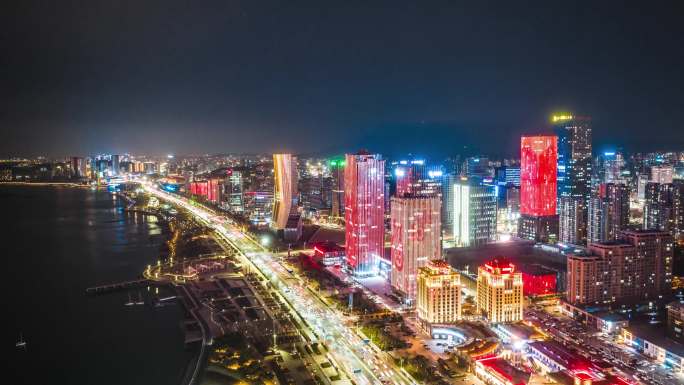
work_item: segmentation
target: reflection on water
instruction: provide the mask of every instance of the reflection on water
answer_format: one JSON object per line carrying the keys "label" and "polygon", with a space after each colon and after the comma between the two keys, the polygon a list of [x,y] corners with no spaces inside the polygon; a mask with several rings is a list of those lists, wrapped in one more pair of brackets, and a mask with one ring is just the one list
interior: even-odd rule
{"label": "reflection on water", "polygon": [[[8,285],[6,305],[14,319],[13,334],[23,333],[28,348],[26,352],[15,351],[9,365],[21,379],[13,383],[85,384],[177,384],[192,353],[184,349],[179,322],[182,316],[180,306],[123,306],[128,300],[128,293],[123,292],[97,297],[86,297],[84,291],[88,286],[137,278],[146,265],[157,260],[164,229],[155,218],[136,213],[128,213],[118,206],[121,202],[108,192],[82,189],[0,186],[0,209],[3,214],[2,245],[9,273],[4,281]],[[151,304],[157,294],[153,291],[141,290],[142,301]]]}

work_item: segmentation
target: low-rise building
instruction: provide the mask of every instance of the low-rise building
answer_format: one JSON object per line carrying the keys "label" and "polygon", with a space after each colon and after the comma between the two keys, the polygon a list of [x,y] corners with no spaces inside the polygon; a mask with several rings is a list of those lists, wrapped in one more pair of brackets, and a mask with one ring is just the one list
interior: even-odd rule
{"label": "low-rise building", "polygon": [[313,244],[314,257],[321,265],[325,266],[338,265],[343,262],[345,257],[344,248],[331,241],[325,241],[323,242],[318,242]]}
{"label": "low-rise building", "polygon": [[652,359],[676,373],[681,373],[684,368],[684,345],[679,343],[672,339],[666,337],[661,328],[648,324],[641,324],[639,325],[632,325],[627,328],[623,329],[621,335],[623,343],[632,347]]}
{"label": "low-rise building", "polygon": [[496,385],[524,385],[528,383],[530,376],[530,374],[517,369],[502,358],[497,356],[492,356],[477,360],[475,363],[475,375],[487,384]]}

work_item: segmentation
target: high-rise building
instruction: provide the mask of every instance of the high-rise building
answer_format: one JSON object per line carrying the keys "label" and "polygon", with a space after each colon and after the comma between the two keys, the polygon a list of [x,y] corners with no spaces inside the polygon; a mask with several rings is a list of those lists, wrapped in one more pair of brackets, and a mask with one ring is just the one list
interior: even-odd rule
{"label": "high-rise building", "polygon": [[111,171],[112,175],[119,175],[120,171],[120,155],[112,155],[111,158]]}
{"label": "high-rise building", "polygon": [[71,165],[73,176],[76,178],[82,178],[87,176],[86,169],[86,161],[81,157],[72,157],[71,160]]}
{"label": "high-rise building", "polygon": [[595,193],[590,200],[589,204],[588,237],[588,242],[594,243],[611,241],[617,239],[619,232],[627,227],[629,223],[629,189],[625,184],[604,183],[599,185]]}
{"label": "high-rise building", "polygon": [[143,164],[145,174],[153,174],[157,172],[158,168],[156,163],[151,161],[148,161]]}
{"label": "high-rise building", "polygon": [[441,235],[440,204],[439,197],[434,196],[406,195],[404,196],[391,198],[391,259],[392,263],[391,284],[393,288],[402,293],[406,304],[412,304],[416,296],[416,281],[418,269],[426,265],[429,260],[441,259]]}
{"label": "high-rise building", "polygon": [[222,190],[223,186],[222,179],[216,178],[211,178],[207,180],[207,201],[218,204],[222,198]]}
{"label": "high-rise building", "polygon": [[615,302],[627,302],[657,299],[671,291],[673,255],[673,237],[666,232],[641,230],[643,231],[625,231],[621,232],[619,241],[588,244],[587,253],[577,254],[569,254],[567,258],[567,301],[574,304],[603,304]]}
{"label": "high-rise building", "polygon": [[552,242],[557,238],[558,218],[556,211],[557,203],[557,138],[553,136],[522,136],[521,141],[521,163],[520,220],[518,228],[518,233],[521,238],[529,239],[541,242]]}
{"label": "high-rise building", "polygon": [[443,241],[451,243],[453,240],[453,217],[454,207],[453,203],[454,195],[454,185],[456,182],[458,177],[453,174],[445,174],[442,178],[442,203],[441,207],[442,215],[441,213]]}
{"label": "high-rise building", "polygon": [[636,178],[637,190],[637,199],[641,202],[643,203],[645,199],[645,192],[646,186],[649,182],[649,178],[647,174],[639,173],[641,174],[637,174]]}
{"label": "high-rise building", "polygon": [[520,219],[520,188],[513,185],[506,185],[504,186],[498,186],[497,219],[497,233],[501,236],[513,235],[518,233],[518,226]]}
{"label": "high-rise building", "polygon": [[559,215],[559,241],[574,244],[586,244],[586,228],[588,204],[590,196],[592,169],[592,131],[591,118],[568,115],[559,115],[552,118],[555,132],[558,137],[558,161],[557,172]]}
{"label": "high-rise building", "polygon": [[459,273],[452,269],[448,263],[442,260],[429,261],[426,266],[419,269],[417,281],[417,290],[416,307],[418,316],[421,322],[425,325],[452,323],[461,319],[461,285]]}
{"label": "high-rise building", "polygon": [[284,229],[286,225],[291,212],[297,206],[297,188],[298,184],[297,167],[297,158],[290,154],[273,154],[274,180],[274,190],[273,217],[272,224],[275,229]]}
{"label": "high-rise building", "polygon": [[466,158],[462,171],[462,175],[470,177],[475,177],[484,178],[492,176],[492,171],[489,166],[489,159],[485,157],[481,157],[472,157]]}
{"label": "high-rise building", "polygon": [[653,229],[670,232],[678,240],[684,237],[684,181],[676,181],[673,183],[662,184],[656,183],[647,183],[645,187],[644,202],[644,214],[643,229]]}
{"label": "high-rise building", "polygon": [[624,184],[626,182],[622,176],[622,171],[625,166],[625,162],[623,154],[617,151],[605,151],[597,156],[596,165],[594,172],[596,181],[597,184],[604,183]]}
{"label": "high-rise building", "polygon": [[497,214],[496,210],[497,204],[496,190],[495,186],[470,183],[463,181],[453,185],[453,202],[447,202],[453,205],[453,216],[452,233],[455,246],[463,247],[472,246],[487,243],[496,240],[497,222]]}
{"label": "high-rise building", "polygon": [[357,154],[347,154],[345,161],[345,237],[347,264],[354,274],[361,275],[373,275],[377,274],[379,259],[383,256],[384,248],[384,225],[385,185],[384,180],[385,162],[379,154],[370,154],[366,152],[361,152]]}
{"label": "high-rise building", "polygon": [[503,185],[510,185],[520,187],[520,166],[501,166],[496,168],[495,173],[496,183]]}
{"label": "high-rise building", "polygon": [[667,228],[670,211],[672,207],[670,200],[671,196],[670,191],[670,185],[662,185],[658,183],[648,182],[644,188],[644,201],[643,228],[646,229],[663,230]]}
{"label": "high-rise building", "polygon": [[515,265],[505,258],[498,257],[486,263],[478,268],[477,287],[477,310],[490,322],[495,323],[516,322],[523,320],[523,282],[522,273],[516,270]]}
{"label": "high-rise building", "polygon": [[442,168],[436,165],[428,165],[424,159],[413,159],[409,160],[394,161],[392,165],[394,169],[393,173],[395,185],[395,196],[414,195],[430,195],[441,196],[442,178],[444,175]]}
{"label": "high-rise building", "polygon": [[650,172],[650,182],[655,183],[664,184],[668,184],[673,182],[674,169],[673,166],[667,165],[661,165],[659,166],[652,166]]}
{"label": "high-rise building", "polygon": [[244,170],[240,168],[232,168],[227,170],[227,176],[224,187],[225,205],[230,212],[237,214],[242,214],[245,210],[243,193],[244,191],[244,183],[243,176]]}
{"label": "high-rise building", "polygon": [[340,217],[344,215],[344,179],[345,159],[332,159],[329,163],[332,178],[331,211],[331,216],[336,217]]}

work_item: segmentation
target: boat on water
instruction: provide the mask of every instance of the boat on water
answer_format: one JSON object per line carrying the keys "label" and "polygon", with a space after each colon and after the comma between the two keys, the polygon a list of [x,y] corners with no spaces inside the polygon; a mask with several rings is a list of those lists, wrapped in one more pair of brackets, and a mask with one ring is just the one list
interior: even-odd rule
{"label": "boat on water", "polygon": [[19,341],[16,343],[16,347],[26,349],[27,344],[25,340],[23,339],[23,335],[20,333]]}

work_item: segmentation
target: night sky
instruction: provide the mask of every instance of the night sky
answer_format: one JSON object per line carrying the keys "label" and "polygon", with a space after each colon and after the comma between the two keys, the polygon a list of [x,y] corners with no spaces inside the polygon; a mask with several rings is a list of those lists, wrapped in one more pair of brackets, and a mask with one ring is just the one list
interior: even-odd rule
{"label": "night sky", "polygon": [[553,111],[570,111],[593,116],[595,150],[618,144],[629,151],[684,150],[684,13],[676,2],[558,1],[445,2],[315,1],[113,1],[21,1],[0,5],[0,155],[83,155],[106,152],[199,154],[203,153],[292,151],[302,153],[330,154],[365,148],[390,155],[410,152],[438,156],[467,152],[501,155],[516,153],[520,133],[546,130]]}

